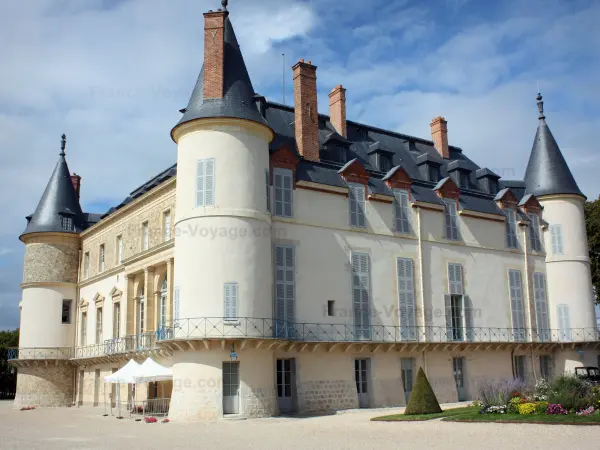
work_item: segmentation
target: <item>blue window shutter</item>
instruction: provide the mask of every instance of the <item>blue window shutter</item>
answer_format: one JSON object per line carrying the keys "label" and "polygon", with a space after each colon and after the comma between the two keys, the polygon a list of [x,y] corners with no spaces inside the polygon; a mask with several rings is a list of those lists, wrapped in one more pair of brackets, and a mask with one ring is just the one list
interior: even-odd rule
{"label": "blue window shutter", "polygon": [[549,322],[548,317],[548,309],[546,297],[545,282],[545,277],[543,273],[534,273],[533,277],[534,287],[534,305],[536,317],[536,322],[539,340],[549,340],[550,338]]}
{"label": "blue window shutter", "polygon": [[507,248],[518,248],[518,242],[516,234],[516,212],[512,209],[505,209],[506,221]]}
{"label": "blue window shutter", "polygon": [[448,341],[453,341],[453,335],[452,314],[451,299],[451,295],[445,295],[444,298],[445,313],[446,323],[446,337]]}
{"label": "blue window shutter", "polygon": [[408,340],[416,340],[416,320],[415,309],[414,286],[414,277],[413,262],[411,259],[399,258],[397,260],[398,285],[399,299],[400,323],[401,338]]}
{"label": "blue window shutter", "polygon": [[365,253],[352,253],[352,280],[355,332],[357,338],[370,338],[370,302],[369,255]]}
{"label": "blue window shutter", "polygon": [[559,332],[559,337],[561,341],[567,342],[572,340],[571,337],[569,309],[568,305],[564,304],[558,304],[557,307],[557,312]]}
{"label": "blue window shutter", "polygon": [[394,190],[394,204],[396,227],[396,231],[402,233],[410,233],[410,214],[409,199],[408,190],[404,189],[399,190]]}
{"label": "blue window shutter", "polygon": [[513,334],[515,341],[524,341],[526,338],[525,323],[524,307],[522,293],[521,273],[517,270],[509,270],[509,286],[511,305],[511,310]]}
{"label": "blue window shutter", "polygon": [[365,228],[365,187],[362,185],[354,183],[349,183],[349,198],[350,220],[350,226]]}
{"label": "blue window shutter", "polygon": [[282,336],[288,336],[294,331],[295,315],[295,250],[293,246],[275,246],[275,305],[277,324],[277,335]]}
{"label": "blue window shutter", "polygon": [[275,215],[281,217],[293,217],[293,173],[290,169],[275,168],[273,175],[274,181]]}
{"label": "blue window shutter", "polygon": [[196,206],[199,207],[205,206],[205,200],[204,202],[205,192],[205,160],[198,160],[196,170]]}
{"label": "blue window shutter", "polygon": [[238,296],[239,288],[237,283],[228,282],[224,284],[224,316],[225,320],[233,320],[237,319],[238,315]]}

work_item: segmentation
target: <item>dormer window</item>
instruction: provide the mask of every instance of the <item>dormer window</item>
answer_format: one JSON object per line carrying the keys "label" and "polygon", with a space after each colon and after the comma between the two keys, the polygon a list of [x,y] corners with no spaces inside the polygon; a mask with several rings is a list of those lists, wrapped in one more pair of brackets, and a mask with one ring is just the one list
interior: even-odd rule
{"label": "dormer window", "polygon": [[421,172],[421,176],[429,181],[434,183],[438,183],[442,179],[440,166],[442,165],[442,161],[436,156],[426,153],[424,153],[418,156],[416,161],[419,168]]}
{"label": "dormer window", "polygon": [[336,132],[330,132],[332,133],[326,137],[324,144],[324,151],[322,157],[323,161],[328,161],[336,163],[345,164],[348,160],[348,147],[352,143]]}
{"label": "dormer window", "polygon": [[71,232],[76,231],[74,230],[73,217],[74,215],[70,212],[69,211],[65,212],[59,213],[62,231]]}
{"label": "dormer window", "polygon": [[389,149],[385,147],[378,141],[377,141],[370,145],[367,153],[370,157],[371,161],[371,165],[375,167],[376,170],[387,173],[393,167],[392,160],[394,152]]}
{"label": "dormer window", "polygon": [[448,173],[453,180],[460,189],[470,189],[470,183],[469,179],[471,171],[464,160],[454,160],[449,163],[447,167]]}
{"label": "dormer window", "polygon": [[433,165],[429,165],[428,170],[428,180],[435,183],[439,182],[441,178],[441,174],[440,167],[438,166]]}
{"label": "dormer window", "polygon": [[498,181],[500,177],[497,174],[486,168],[476,170],[476,177],[478,181],[480,189],[487,193],[492,195],[496,195],[499,191],[499,183]]}

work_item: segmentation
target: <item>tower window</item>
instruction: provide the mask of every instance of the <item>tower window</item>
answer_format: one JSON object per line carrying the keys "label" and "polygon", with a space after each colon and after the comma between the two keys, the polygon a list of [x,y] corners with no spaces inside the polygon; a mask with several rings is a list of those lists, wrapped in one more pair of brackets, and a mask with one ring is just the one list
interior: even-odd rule
{"label": "tower window", "polygon": [[333,317],[335,314],[335,301],[333,300],[328,300],[327,305],[327,314],[329,317]]}
{"label": "tower window", "polygon": [[71,312],[72,300],[68,299],[64,299],[62,305],[62,324],[70,324],[71,322]]}
{"label": "tower window", "polygon": [[61,216],[61,227],[63,231],[73,231],[73,222],[72,217],[68,216]]}

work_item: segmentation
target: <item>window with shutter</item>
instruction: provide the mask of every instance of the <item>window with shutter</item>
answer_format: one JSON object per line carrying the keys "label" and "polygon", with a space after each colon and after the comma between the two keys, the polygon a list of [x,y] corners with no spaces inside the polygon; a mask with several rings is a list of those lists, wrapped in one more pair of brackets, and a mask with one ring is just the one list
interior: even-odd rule
{"label": "window with shutter", "polygon": [[550,226],[551,237],[552,249],[552,253],[555,255],[563,255],[563,246],[562,229],[561,225],[555,224]]}
{"label": "window with shutter", "polygon": [[284,217],[293,217],[293,173],[290,169],[276,168],[274,170],[274,186],[275,208],[275,216]]}
{"label": "window with shutter", "polygon": [[533,273],[534,295],[534,303],[538,338],[543,341],[547,341],[550,340],[550,334],[548,312],[548,308],[546,296],[545,277],[544,273]]}
{"label": "window with shutter", "polygon": [[506,230],[507,248],[518,248],[518,243],[516,231],[516,212],[512,209],[508,208],[504,210],[506,217]]}
{"label": "window with shutter", "polygon": [[400,331],[402,340],[416,340],[417,335],[416,330],[415,300],[414,291],[414,279],[413,260],[404,258],[397,258],[398,291],[399,295]]}
{"label": "window with shutter", "polygon": [[121,235],[117,236],[117,264],[121,264],[122,263],[123,255],[123,239]]}
{"label": "window with shutter", "polygon": [[458,220],[457,213],[456,200],[446,199],[444,200],[445,208],[445,235],[446,239],[451,240],[458,240],[459,238]]}
{"label": "window with shutter", "polygon": [[532,213],[528,214],[529,219],[530,217],[529,233],[531,244],[531,250],[536,251],[541,251],[542,249],[540,234],[540,230],[539,217],[537,214]]}
{"label": "window with shutter", "polygon": [[142,251],[148,250],[149,246],[149,227],[148,222],[144,222],[142,225]]}
{"label": "window with shutter", "polygon": [[171,215],[170,211],[167,211],[163,213],[163,241],[166,242],[170,240],[171,238]]}
{"label": "window with shutter", "polygon": [[552,376],[552,357],[549,355],[540,355],[539,359],[540,361],[540,373],[542,378],[546,380],[550,380]]}
{"label": "window with shutter", "polygon": [[268,168],[265,173],[266,189],[266,206],[267,212],[271,212],[270,190],[270,173]]}
{"label": "window with shutter", "polygon": [[180,318],[180,290],[179,286],[175,286],[174,289],[174,299],[173,312],[174,326],[177,327],[179,326],[178,322]]}
{"label": "window with shutter", "polygon": [[562,341],[569,342],[572,340],[571,335],[569,309],[568,305],[564,304],[558,304],[557,307],[557,311],[559,334],[559,339]]}
{"label": "window with shutter", "polygon": [[281,246],[279,245],[275,247],[275,300],[276,322],[276,335],[288,337],[293,336],[295,317],[295,254],[294,247],[290,246]]}
{"label": "window with shutter", "polygon": [[369,255],[365,253],[352,253],[352,279],[353,301],[355,332],[355,338],[362,339],[369,339],[371,334],[370,323],[370,287],[369,268],[370,262]]}
{"label": "window with shutter", "polygon": [[238,283],[234,282],[229,282],[224,284],[224,317],[226,321],[236,321],[238,318],[238,293],[239,289],[238,287]]}
{"label": "window with shutter", "polygon": [[103,272],[105,269],[105,248],[104,244],[101,244],[99,250],[99,272]]}
{"label": "window with shutter", "polygon": [[395,221],[396,231],[402,233],[410,233],[410,217],[409,195],[408,190],[404,189],[394,190],[394,201]]}
{"label": "window with shutter", "polygon": [[84,272],[83,276],[85,280],[86,279],[89,277],[89,267],[90,257],[89,252],[86,252],[84,255],[84,264],[83,262],[84,268]]}
{"label": "window with shutter", "polygon": [[196,207],[205,207],[214,205],[215,191],[215,161],[214,158],[197,160],[196,173]]}
{"label": "window with shutter", "polygon": [[365,228],[365,185],[354,183],[349,183],[349,199],[350,221],[350,226]]}
{"label": "window with shutter", "polygon": [[462,265],[455,263],[448,263],[448,270],[449,290],[450,294],[445,300],[447,328],[447,339],[453,341],[462,341],[465,336],[464,330],[465,326],[465,301],[463,297],[463,286]]}
{"label": "window with shutter", "polygon": [[508,270],[509,278],[509,286],[511,305],[513,336],[515,341],[524,341],[526,338],[525,321],[525,317],[522,293],[521,273],[517,270]]}

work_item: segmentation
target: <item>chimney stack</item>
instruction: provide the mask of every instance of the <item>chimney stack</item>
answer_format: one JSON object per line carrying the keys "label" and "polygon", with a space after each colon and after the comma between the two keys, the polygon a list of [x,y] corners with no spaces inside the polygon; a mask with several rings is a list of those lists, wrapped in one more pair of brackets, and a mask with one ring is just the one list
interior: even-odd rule
{"label": "chimney stack", "polygon": [[220,10],[216,12],[210,11],[204,14],[205,21],[204,44],[204,99],[215,99],[224,97],[224,31],[225,21],[228,15],[227,11]]}
{"label": "chimney stack", "polygon": [[316,73],[317,67],[311,64],[311,60],[306,64],[302,58],[293,68],[294,90],[295,128],[295,134],[299,153],[307,160],[315,161],[319,161],[318,121],[317,98]]}
{"label": "chimney stack", "polygon": [[329,94],[330,106],[330,120],[336,131],[345,138],[347,137],[346,112],[346,90],[341,85],[337,85]]}
{"label": "chimney stack", "polygon": [[450,157],[448,144],[447,129],[447,121],[443,117],[439,116],[434,118],[431,124],[431,133],[433,142],[436,149],[441,156],[445,159],[449,159]]}
{"label": "chimney stack", "polygon": [[74,172],[71,176],[71,181],[75,191],[79,200],[80,197],[81,177],[75,173]]}

